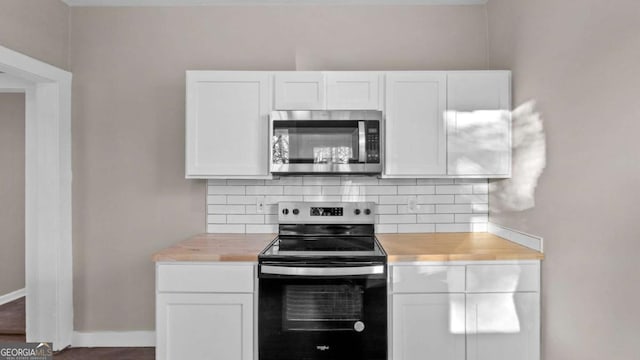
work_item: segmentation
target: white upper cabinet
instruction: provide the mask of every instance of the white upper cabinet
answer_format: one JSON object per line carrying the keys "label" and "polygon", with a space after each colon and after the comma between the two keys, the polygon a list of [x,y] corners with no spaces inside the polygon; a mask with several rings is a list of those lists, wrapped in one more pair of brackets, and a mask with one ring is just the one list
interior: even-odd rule
{"label": "white upper cabinet", "polygon": [[380,72],[342,72],[281,72],[275,73],[275,109],[280,110],[379,110],[381,106],[380,80],[382,76]]}
{"label": "white upper cabinet", "polygon": [[380,91],[380,86],[382,75],[378,72],[326,72],[325,76],[327,87],[327,110],[381,110]]}
{"label": "white upper cabinet", "polygon": [[470,176],[509,177],[511,170],[511,128],[510,71],[464,71],[462,72],[449,72],[447,78],[448,105],[446,114],[448,138],[447,142],[448,154],[447,174],[455,176]]}
{"label": "white upper cabinet", "polygon": [[323,72],[280,72],[275,74],[275,110],[320,110],[325,109],[325,86]]}
{"label": "white upper cabinet", "polygon": [[271,74],[266,72],[187,71],[186,126],[186,178],[264,178],[269,176],[268,165],[268,117],[271,110]]}
{"label": "white upper cabinet", "polygon": [[386,87],[385,154],[386,158],[384,175],[388,177],[425,177],[446,175],[446,131],[444,121],[444,113],[446,106],[446,83],[447,77],[446,72],[388,72],[386,76]]}

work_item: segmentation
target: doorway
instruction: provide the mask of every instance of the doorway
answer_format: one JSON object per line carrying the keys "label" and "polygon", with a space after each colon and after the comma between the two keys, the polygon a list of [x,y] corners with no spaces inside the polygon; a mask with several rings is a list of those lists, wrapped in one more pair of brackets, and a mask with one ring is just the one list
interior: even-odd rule
{"label": "doorway", "polygon": [[25,110],[25,209],[24,213],[25,251],[26,335],[27,342],[52,342],[55,351],[71,345],[73,325],[71,214],[71,129],[70,125],[71,93],[71,74],[65,71],[7,48],[0,46],[0,90],[24,94]]}
{"label": "doorway", "polygon": [[[25,323],[25,192],[25,93],[3,92],[0,88],[0,225],[0,281],[0,341],[15,341],[22,342],[26,340]],[[0,77],[6,77],[3,73]]]}

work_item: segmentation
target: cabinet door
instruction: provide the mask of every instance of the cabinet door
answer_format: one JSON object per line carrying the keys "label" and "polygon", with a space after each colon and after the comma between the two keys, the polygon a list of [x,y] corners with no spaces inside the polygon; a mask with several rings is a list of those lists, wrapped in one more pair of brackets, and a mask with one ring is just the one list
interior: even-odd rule
{"label": "cabinet door", "polygon": [[161,360],[205,359],[228,359],[253,360],[253,294],[204,294],[170,293],[168,294],[157,294],[157,334],[156,359]]}
{"label": "cabinet door", "polygon": [[511,128],[510,105],[510,73],[505,71],[486,71],[484,72],[454,72],[448,74],[448,108],[446,113],[448,132],[448,175],[458,175],[508,177],[510,173],[511,161]]}
{"label": "cabinet door", "polygon": [[402,294],[393,296],[392,339],[393,360],[423,360],[428,359],[451,360],[463,360],[465,356],[465,327],[464,312],[465,304],[464,294]]}
{"label": "cabinet door", "polygon": [[186,135],[186,178],[251,178],[268,176],[268,116],[270,112],[270,74],[261,72],[197,72],[187,72]]}
{"label": "cabinet door", "polygon": [[322,72],[284,72],[275,74],[275,110],[320,110],[325,109],[325,87]]}
{"label": "cabinet door", "polygon": [[326,72],[327,90],[327,109],[332,110],[380,110],[380,88],[379,86],[381,74],[377,72]]}
{"label": "cabinet door", "polygon": [[495,293],[491,294],[467,294],[466,324],[467,328],[467,360],[539,360],[540,354],[539,293]]}
{"label": "cabinet door", "polygon": [[446,136],[444,122],[444,114],[446,103],[446,74],[441,72],[411,72],[407,73],[386,73],[386,91],[385,154],[386,158],[385,173],[388,177],[398,176],[415,177],[446,174]]}

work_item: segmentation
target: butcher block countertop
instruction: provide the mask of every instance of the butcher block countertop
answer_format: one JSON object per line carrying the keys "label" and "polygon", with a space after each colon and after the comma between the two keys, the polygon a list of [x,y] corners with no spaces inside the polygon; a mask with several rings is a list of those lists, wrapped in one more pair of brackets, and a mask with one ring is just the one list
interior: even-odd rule
{"label": "butcher block countertop", "polygon": [[[489,233],[412,233],[408,234],[375,234],[387,253],[389,262],[418,261],[462,261],[485,260],[540,260],[544,257],[542,253],[522,246]],[[244,261],[255,262],[259,253],[275,238],[277,234],[200,234],[182,241],[170,247],[157,252],[152,257],[153,261],[159,262],[182,261]]]}
{"label": "butcher block countertop", "polygon": [[375,234],[388,255],[388,262],[415,261],[455,261],[484,260],[541,260],[545,256],[541,253],[489,233],[412,233],[410,234]]}
{"label": "butcher block countertop", "polygon": [[153,261],[159,262],[174,261],[257,261],[258,255],[276,236],[276,234],[200,234],[182,241],[170,247],[157,252],[153,256]]}

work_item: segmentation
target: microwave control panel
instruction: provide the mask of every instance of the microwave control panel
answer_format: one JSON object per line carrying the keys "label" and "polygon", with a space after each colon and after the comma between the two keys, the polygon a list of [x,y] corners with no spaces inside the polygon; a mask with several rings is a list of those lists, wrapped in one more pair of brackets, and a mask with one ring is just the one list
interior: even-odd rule
{"label": "microwave control panel", "polygon": [[366,121],[366,145],[367,163],[380,163],[380,136],[379,121]]}

